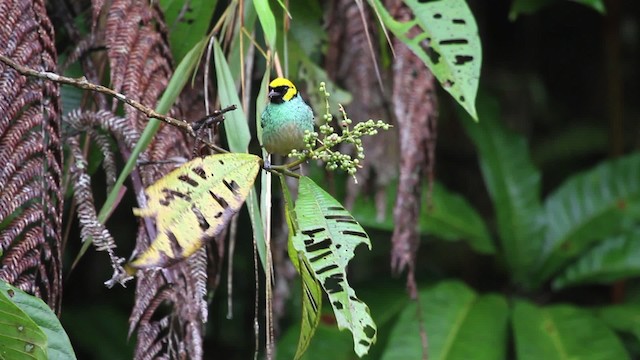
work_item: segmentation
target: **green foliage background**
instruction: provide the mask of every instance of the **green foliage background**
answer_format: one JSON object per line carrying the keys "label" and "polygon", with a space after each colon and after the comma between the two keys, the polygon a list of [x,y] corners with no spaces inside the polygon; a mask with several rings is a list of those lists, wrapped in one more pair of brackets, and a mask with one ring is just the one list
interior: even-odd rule
{"label": "green foliage background", "polygon": [[[369,359],[420,359],[421,348],[415,307],[420,306],[429,340],[430,359],[620,359],[640,357],[640,287],[637,278],[640,274],[640,159],[638,152],[639,79],[638,62],[640,5],[635,2],[616,3],[604,13],[601,1],[492,1],[467,1],[477,22],[482,43],[480,90],[475,106],[479,120],[477,124],[445,91],[441,91],[436,180],[431,209],[425,206],[418,225],[422,236],[416,272],[420,287],[421,305],[407,300],[402,279],[392,278],[388,267],[395,187],[389,186],[387,218],[379,222],[372,210],[373,200],[364,193],[356,202],[351,214],[370,232],[373,252],[358,251],[350,269],[350,283],[369,307],[378,328],[378,340]],[[105,289],[101,283],[110,273],[100,254],[89,252],[67,280],[62,320],[79,358],[130,359],[132,346],[126,335],[127,319],[132,300],[131,289]],[[233,318],[228,320],[225,294],[221,287],[212,297],[204,352],[228,359],[245,359],[253,356],[253,279],[249,276],[234,277]],[[292,27],[289,63],[306,68],[312,81],[323,80],[318,47],[327,36],[319,25],[322,1],[309,1],[309,8],[291,6]],[[183,58],[192,65],[199,52],[188,53],[206,34],[209,22],[221,14],[217,1],[193,1],[193,28],[170,27],[170,39],[176,62]],[[338,331],[327,307],[305,359],[354,359],[350,334]],[[262,12],[247,18],[246,28],[260,28],[262,44],[282,44],[279,2],[253,1]],[[287,305],[288,313],[282,324],[277,358],[290,359],[295,352],[299,334],[301,295],[294,293]],[[215,68],[222,102],[239,102],[232,85],[239,75],[239,43],[235,44],[227,64],[216,57]],[[132,239],[137,225],[129,212],[116,213],[108,224],[116,239]],[[252,244],[239,242],[234,262],[235,274],[253,274]],[[174,24],[178,1],[161,1],[169,25]],[[236,152],[247,150],[246,129],[242,128],[243,139],[227,139]],[[239,239],[250,239],[248,215],[242,214]],[[311,177],[327,190],[329,184],[320,169],[312,169]],[[179,90],[190,78],[184,76],[171,83]],[[342,187],[348,178],[338,175],[332,180]],[[78,244],[70,243],[69,254],[77,253]],[[120,203],[121,208],[131,208],[134,204]]]}

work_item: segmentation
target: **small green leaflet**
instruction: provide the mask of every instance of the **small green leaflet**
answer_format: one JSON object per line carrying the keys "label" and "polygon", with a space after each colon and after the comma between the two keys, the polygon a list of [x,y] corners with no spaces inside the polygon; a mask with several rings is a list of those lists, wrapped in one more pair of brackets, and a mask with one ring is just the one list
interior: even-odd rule
{"label": "small green leaflet", "polygon": [[353,256],[355,248],[360,244],[366,244],[370,250],[371,246],[369,238],[364,230],[344,207],[329,194],[317,185],[308,177],[301,177],[299,184],[299,196],[295,205],[295,212],[298,221],[299,231],[295,233],[292,239],[293,248],[308,262],[314,275],[327,294],[332,306],[339,329],[350,329],[354,340],[354,350],[359,357],[367,354],[372,344],[376,342],[377,334],[377,328],[370,315],[367,305],[356,297],[355,291],[349,286],[346,277],[346,270],[348,263]]}
{"label": "small green leaflet", "polygon": [[308,261],[301,252],[296,251],[293,245],[293,239],[299,231],[296,215],[289,190],[283,175],[279,176],[285,200],[285,214],[289,231],[288,242],[288,250],[291,261],[298,272],[301,276],[302,284],[302,305],[301,328],[298,344],[294,360],[300,359],[307,349],[319,323],[322,300],[321,288]]}
{"label": "small green leaflet", "polygon": [[[414,19],[406,22],[396,21],[388,12],[380,0],[368,0],[376,10],[384,24],[426,64],[445,89],[476,120],[478,119],[475,104],[480,75],[482,56],[481,44],[475,19],[465,0],[444,0],[427,2],[416,0],[406,0],[402,1],[413,11]],[[422,32],[416,35],[409,33],[415,28],[419,28]]]}

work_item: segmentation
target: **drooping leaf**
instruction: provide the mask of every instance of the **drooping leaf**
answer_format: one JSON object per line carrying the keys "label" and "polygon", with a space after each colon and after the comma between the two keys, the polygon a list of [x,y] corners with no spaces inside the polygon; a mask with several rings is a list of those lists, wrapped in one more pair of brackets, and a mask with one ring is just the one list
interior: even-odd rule
{"label": "drooping leaf", "polygon": [[307,349],[318,326],[320,318],[320,312],[322,301],[322,297],[321,288],[307,259],[295,249],[293,241],[294,237],[298,236],[300,230],[290,193],[287,185],[284,176],[280,175],[279,177],[285,201],[285,214],[289,232],[288,235],[288,251],[291,261],[301,277],[302,289],[302,310],[300,332],[297,348],[295,354],[294,359],[300,359]]}
{"label": "drooping leaf", "polygon": [[350,287],[346,278],[346,271],[348,263],[354,255],[355,248],[360,244],[364,244],[370,248],[371,244],[368,236],[357,222],[342,205],[307,177],[301,177],[299,184],[299,195],[294,209],[297,216],[300,232],[295,234],[292,240],[295,251],[304,256],[310,265],[314,275],[327,293],[340,329],[350,329],[354,340],[354,350],[358,356],[363,356],[375,342],[377,337],[377,331],[376,326],[371,317],[367,305],[357,298],[354,290]]}
{"label": "drooping leaf", "polygon": [[[17,338],[12,340],[29,341],[34,347],[34,351],[27,355],[29,346],[24,344],[20,351],[25,358],[37,358],[39,343],[40,335],[44,340],[45,352],[48,360],[71,360],[76,359],[71,343],[56,314],[40,299],[24,292],[0,280],[0,302],[1,312],[0,330],[6,325],[8,318],[19,322],[12,323],[19,326],[13,329],[18,331],[11,335],[19,334]],[[4,351],[4,347],[0,346],[0,357],[17,359],[22,357],[10,357]],[[10,304],[10,317],[6,312],[7,300]],[[24,321],[22,315],[26,315],[30,321]],[[26,338],[33,336],[30,340]]]}
{"label": "drooping leaf", "polygon": [[576,262],[568,266],[553,282],[554,288],[561,288],[581,284],[607,284],[620,279],[640,276],[640,229],[637,228],[632,231],[616,237],[608,237],[599,244],[580,256]]}
{"label": "drooping leaf", "polygon": [[606,324],[611,328],[619,332],[630,333],[638,340],[640,340],[640,303],[629,303],[625,304],[610,305],[600,308],[595,311],[596,315]]}
{"label": "drooping leaf", "polygon": [[[430,69],[445,89],[474,119],[478,119],[475,103],[479,81],[482,58],[481,44],[475,19],[465,0],[444,0],[427,2],[416,0],[406,0],[402,1],[412,10],[415,17],[413,21],[399,22],[393,19],[380,0],[369,0],[376,9],[384,23],[393,34],[407,45]],[[407,34],[415,27],[419,27],[422,33],[411,38]]]}
{"label": "drooping leaf", "polygon": [[600,320],[585,310],[566,305],[546,307],[538,307],[523,301],[516,301],[513,311],[513,327],[517,359],[522,360],[561,360],[578,359],[582,360],[629,359],[629,356],[620,341],[610,329]]}
{"label": "drooping leaf", "polygon": [[189,256],[220,233],[235,212],[239,210],[253,185],[259,168],[260,158],[250,154],[233,153],[212,155],[202,158],[196,158],[170,173],[145,190],[148,200],[147,208],[134,210],[134,215],[155,218],[158,235],[147,250],[130,264],[137,268],[161,267]]}
{"label": "drooping leaf", "polygon": [[541,210],[540,193],[540,173],[532,164],[524,137],[506,130],[499,122],[499,113],[497,104],[494,99],[482,96],[479,101],[479,108],[482,121],[478,123],[463,118],[462,123],[479,152],[479,159],[483,177],[493,202],[496,213],[498,232],[507,263],[514,273],[516,281],[527,281],[526,273],[534,265],[541,248],[542,226],[539,220]]}
{"label": "drooping leaf", "polygon": [[537,281],[542,283],[595,242],[601,241],[605,237],[613,235],[630,226],[640,215],[638,208],[640,204],[640,154],[634,154],[616,160],[604,162],[595,168],[574,176],[569,179],[548,197],[545,202],[544,222],[548,225],[544,240],[543,257],[538,271],[535,272]]}
{"label": "drooping leaf", "polygon": [[[490,360],[505,359],[507,347],[507,329],[508,309],[506,299],[497,295],[479,295],[461,282],[445,281],[431,288],[420,292],[421,310],[424,320],[424,325],[428,339],[428,350],[429,360],[465,360],[469,359],[480,360]],[[422,346],[419,332],[420,327],[416,313],[416,303],[411,303],[402,311],[392,331],[382,360],[418,359],[422,358]]]}

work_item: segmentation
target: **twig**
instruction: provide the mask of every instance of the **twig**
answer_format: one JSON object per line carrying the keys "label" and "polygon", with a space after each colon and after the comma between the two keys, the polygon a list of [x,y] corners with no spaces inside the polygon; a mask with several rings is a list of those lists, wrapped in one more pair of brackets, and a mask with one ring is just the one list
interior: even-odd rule
{"label": "twig", "polygon": [[[66,77],[52,72],[42,71],[38,71],[19,64],[4,55],[0,55],[0,61],[6,64],[25,76],[29,76],[69,85],[82,89],[101,93],[115,98],[131,106],[144,114],[149,118],[154,118],[181,129],[191,136],[195,138],[196,134],[191,125],[185,121],[161,114],[135,100],[129,98],[107,87],[89,82],[85,77],[75,78]],[[218,152],[223,153],[227,153],[228,151],[206,140],[200,140],[206,145]],[[235,104],[229,107],[220,111],[220,115],[227,111],[235,109]]]}

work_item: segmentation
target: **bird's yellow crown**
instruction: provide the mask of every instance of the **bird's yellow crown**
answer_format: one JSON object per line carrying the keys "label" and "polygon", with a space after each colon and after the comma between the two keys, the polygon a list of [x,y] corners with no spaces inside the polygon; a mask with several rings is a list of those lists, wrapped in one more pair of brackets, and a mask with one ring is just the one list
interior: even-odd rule
{"label": "bird's yellow crown", "polygon": [[281,90],[283,94],[282,99],[285,101],[289,101],[298,93],[297,89],[293,83],[289,80],[285,78],[280,77],[276,78],[269,83],[269,91],[276,89]]}

